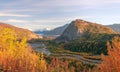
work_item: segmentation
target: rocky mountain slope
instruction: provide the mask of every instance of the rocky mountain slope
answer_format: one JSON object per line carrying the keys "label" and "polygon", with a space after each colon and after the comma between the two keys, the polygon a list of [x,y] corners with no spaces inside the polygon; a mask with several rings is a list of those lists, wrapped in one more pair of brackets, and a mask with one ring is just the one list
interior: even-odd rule
{"label": "rocky mountain slope", "polygon": [[19,28],[8,24],[2,23],[0,23],[0,31],[4,28],[8,28],[13,29],[18,37],[21,38],[26,37],[29,41],[31,39],[42,38],[42,36],[40,36],[34,33],[33,32],[26,29]]}
{"label": "rocky mountain slope", "polygon": [[110,28],[99,24],[86,21],[78,19],[76,20],[71,22],[69,25],[61,35],[61,36],[56,39],[57,40],[62,40],[60,41],[64,40],[66,41],[73,40],[74,40],[78,38],[86,38],[90,37],[99,36],[99,34],[117,34],[114,30]]}

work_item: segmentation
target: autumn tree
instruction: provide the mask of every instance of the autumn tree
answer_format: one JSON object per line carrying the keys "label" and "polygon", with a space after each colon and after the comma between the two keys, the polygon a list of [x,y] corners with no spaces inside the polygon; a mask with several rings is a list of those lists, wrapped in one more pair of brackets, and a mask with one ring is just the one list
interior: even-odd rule
{"label": "autumn tree", "polygon": [[70,70],[69,66],[68,61],[64,60],[66,61],[63,61],[57,58],[52,58],[50,64],[47,65],[47,72],[74,72],[74,68],[71,68]]}
{"label": "autumn tree", "polygon": [[102,60],[103,60],[101,64],[99,66],[98,72],[120,72],[120,37],[114,37],[112,41],[107,43],[108,49],[108,55],[107,56],[103,55],[102,56]]}
{"label": "autumn tree", "polygon": [[41,54],[37,55],[31,48],[27,43],[26,40],[26,38],[24,38],[20,40],[18,40],[18,39],[14,31],[14,30],[7,28],[3,29],[0,33],[0,65],[3,72],[46,72],[46,63],[42,55],[41,57]]}

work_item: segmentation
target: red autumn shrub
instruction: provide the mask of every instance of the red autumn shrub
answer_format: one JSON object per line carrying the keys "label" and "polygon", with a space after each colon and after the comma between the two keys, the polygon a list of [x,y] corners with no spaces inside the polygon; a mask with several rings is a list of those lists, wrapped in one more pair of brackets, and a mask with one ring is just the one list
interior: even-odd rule
{"label": "red autumn shrub", "polygon": [[102,54],[102,58],[103,62],[99,65],[99,69],[98,72],[120,72],[120,37],[114,37],[112,41],[107,43],[108,49],[108,55],[107,56],[103,55]]}

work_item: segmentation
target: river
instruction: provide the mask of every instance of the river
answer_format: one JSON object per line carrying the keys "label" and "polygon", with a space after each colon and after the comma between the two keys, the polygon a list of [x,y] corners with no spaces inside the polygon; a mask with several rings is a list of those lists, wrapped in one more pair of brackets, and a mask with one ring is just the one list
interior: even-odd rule
{"label": "river", "polygon": [[43,52],[45,55],[49,56],[51,53],[47,48],[45,45],[46,44],[40,44],[34,43],[36,44],[29,44],[32,46],[33,50],[36,50],[34,51],[41,53],[39,52]]}

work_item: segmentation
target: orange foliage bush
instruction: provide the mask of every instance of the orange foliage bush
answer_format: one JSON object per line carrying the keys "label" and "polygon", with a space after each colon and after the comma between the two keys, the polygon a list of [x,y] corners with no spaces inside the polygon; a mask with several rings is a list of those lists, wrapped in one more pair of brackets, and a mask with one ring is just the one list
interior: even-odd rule
{"label": "orange foliage bush", "polygon": [[120,37],[114,37],[112,41],[107,43],[108,49],[108,56],[102,55],[102,58],[103,62],[99,65],[99,69],[98,72],[120,72]]}
{"label": "orange foliage bush", "polygon": [[69,69],[69,66],[67,61],[65,61],[67,60],[63,61],[57,58],[53,58],[51,61],[51,62],[47,67],[47,72],[74,72],[74,69]]}
{"label": "orange foliage bush", "polygon": [[2,71],[5,72],[45,72],[46,70],[46,63],[44,59],[43,60],[43,56],[39,57],[40,56],[36,55],[36,53],[32,51],[30,47],[28,46],[26,42],[26,38],[22,38],[24,39],[18,41],[15,33],[12,29],[6,28],[5,29],[4,28],[0,34],[0,66],[2,67]]}

